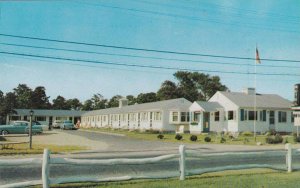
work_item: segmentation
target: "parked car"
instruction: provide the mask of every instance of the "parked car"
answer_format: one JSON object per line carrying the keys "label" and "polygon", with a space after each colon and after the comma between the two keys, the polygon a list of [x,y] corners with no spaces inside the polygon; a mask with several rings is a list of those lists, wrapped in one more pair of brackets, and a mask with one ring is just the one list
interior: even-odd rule
{"label": "parked car", "polygon": [[[29,122],[27,121],[14,121],[12,124],[8,125],[0,125],[0,132],[2,135],[11,134],[28,134],[29,132]],[[32,129],[32,134],[36,134],[44,132],[43,131],[42,126],[35,124],[33,124]]]}
{"label": "parked car", "polygon": [[72,129],[70,130],[75,129],[76,129],[72,121],[70,120],[64,120],[62,124],[60,126],[61,129]]}
{"label": "parked car", "polygon": [[60,128],[60,125],[64,122],[60,120],[55,120],[52,126],[54,128]]}
{"label": "parked car", "polygon": [[45,131],[49,130],[49,125],[41,124],[40,122],[36,121],[32,121],[33,125],[40,125],[42,127],[43,131]]}

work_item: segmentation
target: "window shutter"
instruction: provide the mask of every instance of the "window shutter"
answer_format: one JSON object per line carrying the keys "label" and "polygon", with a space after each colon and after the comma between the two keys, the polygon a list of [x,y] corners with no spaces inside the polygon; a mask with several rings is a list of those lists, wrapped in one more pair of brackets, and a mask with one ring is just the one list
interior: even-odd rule
{"label": "window shutter", "polygon": [[240,109],[240,120],[243,121],[244,121],[244,109]]}

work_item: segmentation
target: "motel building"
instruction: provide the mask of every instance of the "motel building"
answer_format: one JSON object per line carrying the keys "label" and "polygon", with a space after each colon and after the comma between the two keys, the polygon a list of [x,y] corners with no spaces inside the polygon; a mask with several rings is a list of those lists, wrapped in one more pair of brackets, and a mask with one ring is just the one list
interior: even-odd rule
{"label": "motel building", "polygon": [[203,101],[197,101],[192,104],[189,109],[191,114],[191,120],[189,128],[190,132],[194,134],[213,131],[214,132],[242,132],[246,131],[262,133],[273,130],[277,132],[286,133],[295,131],[293,113],[291,107],[293,103],[275,94],[257,94],[254,88],[248,88],[241,92],[225,92],[217,91],[207,102]]}
{"label": "motel building", "polygon": [[170,132],[176,132],[180,129],[187,132],[189,127],[189,108],[192,103],[183,98],[174,99],[148,103],[128,105],[128,99],[121,99],[119,102],[119,107],[90,111],[83,114],[82,117],[81,126],[84,127],[101,128],[101,127],[118,129],[139,130],[141,131],[152,130]]}
{"label": "motel building", "polygon": [[[81,119],[81,115],[86,111],[68,110],[49,110],[37,109],[33,109],[34,113],[33,116],[33,120],[39,122],[44,125],[51,125],[53,124],[55,120],[62,120],[60,121],[67,120],[71,120],[75,125],[77,121]],[[17,114],[13,114],[7,115],[6,121],[6,125],[13,121],[23,120],[25,121],[29,121],[30,119],[30,109],[15,109],[16,113]]]}

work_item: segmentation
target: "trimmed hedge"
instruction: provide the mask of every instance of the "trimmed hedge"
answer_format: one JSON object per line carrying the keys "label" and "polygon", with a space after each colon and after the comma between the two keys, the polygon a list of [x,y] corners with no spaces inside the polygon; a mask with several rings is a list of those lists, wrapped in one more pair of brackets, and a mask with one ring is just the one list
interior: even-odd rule
{"label": "trimmed hedge", "polygon": [[191,141],[197,141],[197,139],[198,139],[196,135],[191,135],[190,138]]}
{"label": "trimmed hedge", "polygon": [[211,142],[211,137],[208,137],[208,136],[204,138],[205,142]]}
{"label": "trimmed hedge", "polygon": [[183,137],[181,136],[183,135],[177,134],[176,133],[175,139],[178,140],[182,140]]}

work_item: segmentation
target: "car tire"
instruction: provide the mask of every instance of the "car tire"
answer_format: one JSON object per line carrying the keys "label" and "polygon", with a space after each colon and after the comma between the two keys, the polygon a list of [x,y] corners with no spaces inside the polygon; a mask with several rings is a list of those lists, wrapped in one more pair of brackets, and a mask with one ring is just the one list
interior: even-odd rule
{"label": "car tire", "polygon": [[1,135],[7,135],[8,133],[8,131],[4,130],[2,130]]}

